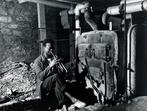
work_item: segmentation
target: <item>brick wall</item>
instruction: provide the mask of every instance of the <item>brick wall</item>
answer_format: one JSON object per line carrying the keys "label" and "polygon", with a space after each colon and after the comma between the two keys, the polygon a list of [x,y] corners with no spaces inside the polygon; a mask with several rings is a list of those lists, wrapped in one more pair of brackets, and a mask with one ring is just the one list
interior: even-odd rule
{"label": "brick wall", "polygon": [[18,62],[20,61],[31,62],[38,56],[39,46],[37,42],[38,38],[37,19],[37,9],[36,4],[30,3],[19,4],[17,0],[0,0],[0,63],[8,58],[11,58],[13,61]]}

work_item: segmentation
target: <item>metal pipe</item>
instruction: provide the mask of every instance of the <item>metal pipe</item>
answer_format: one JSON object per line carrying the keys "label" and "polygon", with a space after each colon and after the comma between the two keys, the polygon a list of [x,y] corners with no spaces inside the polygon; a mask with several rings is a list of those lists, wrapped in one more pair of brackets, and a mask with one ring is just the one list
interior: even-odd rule
{"label": "metal pipe", "polygon": [[93,30],[98,30],[97,24],[90,18],[89,11],[85,11],[84,14],[85,20],[90,26]]}
{"label": "metal pipe", "polygon": [[75,36],[75,41],[76,41],[75,45],[77,48],[77,38],[80,34],[81,32],[80,31],[81,27],[80,26],[80,22],[79,18],[81,11],[89,7],[89,3],[80,3],[82,4],[77,4],[74,10],[75,16],[75,29],[76,27]]}
{"label": "metal pipe", "polygon": [[88,8],[89,7],[89,3],[87,2],[83,2],[85,3],[78,4],[76,5],[75,10],[75,15],[78,16],[79,16],[81,11]]}
{"label": "metal pipe", "polygon": [[[142,1],[145,1],[143,0],[126,0],[126,4],[131,3]],[[121,0],[120,4],[124,4],[124,0]]]}
{"label": "metal pipe", "polygon": [[18,0],[20,4],[21,3],[30,2],[43,4],[49,6],[54,7],[63,8],[70,9],[71,6],[72,5],[63,3],[59,2],[61,3],[58,2],[45,0]]}
{"label": "metal pipe", "polygon": [[136,62],[135,64],[136,52],[136,35],[135,37],[133,36],[132,38],[132,32],[134,28],[136,28],[137,25],[134,25],[130,27],[128,31],[127,38],[127,95],[130,96],[135,93],[134,91],[136,87],[136,78],[135,80],[136,76],[136,67],[135,69],[136,65],[135,67]]}
{"label": "metal pipe", "polygon": [[[147,1],[145,0],[146,1],[141,1],[132,3],[126,4],[126,13],[130,13],[142,11],[147,10]],[[123,13],[123,8],[120,8],[120,5],[116,6],[110,7],[107,8],[107,13],[111,15],[116,15],[121,14],[122,11]]]}
{"label": "metal pipe", "polygon": [[110,22],[114,23],[112,22],[114,22],[118,24],[122,23],[121,22],[121,18],[120,18],[113,16],[109,15],[106,11],[102,16],[102,23],[106,25]]}
{"label": "metal pipe", "polygon": [[112,31],[112,22],[110,20],[109,25],[109,30]]}

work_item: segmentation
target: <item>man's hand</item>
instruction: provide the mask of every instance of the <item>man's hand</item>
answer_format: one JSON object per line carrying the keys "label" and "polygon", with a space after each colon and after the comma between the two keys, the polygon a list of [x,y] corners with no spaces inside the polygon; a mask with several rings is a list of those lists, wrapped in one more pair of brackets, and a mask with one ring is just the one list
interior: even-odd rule
{"label": "man's hand", "polygon": [[57,59],[55,57],[54,59],[50,61],[49,67],[53,67],[56,63],[57,65]]}

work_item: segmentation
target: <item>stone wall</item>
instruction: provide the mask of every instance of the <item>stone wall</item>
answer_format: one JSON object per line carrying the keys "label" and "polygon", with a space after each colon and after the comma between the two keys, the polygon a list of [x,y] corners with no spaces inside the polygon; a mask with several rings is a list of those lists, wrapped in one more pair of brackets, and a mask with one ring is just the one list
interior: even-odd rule
{"label": "stone wall", "polygon": [[36,4],[30,3],[19,4],[17,0],[0,0],[0,63],[8,58],[10,58],[15,62],[21,62],[19,61],[31,62],[38,56],[39,52],[39,46],[37,41],[38,39],[37,19],[37,8]]}

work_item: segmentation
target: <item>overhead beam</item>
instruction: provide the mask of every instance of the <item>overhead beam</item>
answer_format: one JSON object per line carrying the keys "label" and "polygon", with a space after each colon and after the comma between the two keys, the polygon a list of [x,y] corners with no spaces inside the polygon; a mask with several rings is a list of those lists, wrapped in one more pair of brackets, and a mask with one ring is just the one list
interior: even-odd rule
{"label": "overhead beam", "polygon": [[43,4],[51,7],[62,8],[70,9],[71,7],[71,5],[69,4],[64,3],[55,1],[43,0],[18,0],[20,4],[21,3],[30,2]]}
{"label": "overhead beam", "polygon": [[74,4],[78,4],[80,2],[76,2],[65,0],[55,0],[57,1],[65,3]]}

